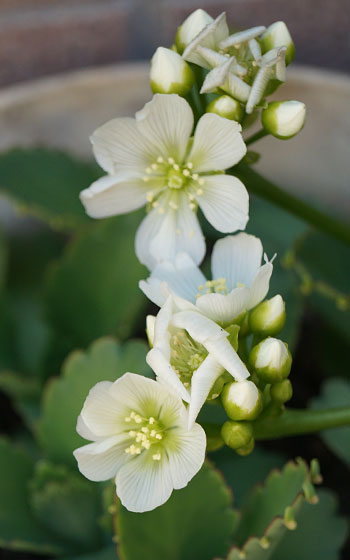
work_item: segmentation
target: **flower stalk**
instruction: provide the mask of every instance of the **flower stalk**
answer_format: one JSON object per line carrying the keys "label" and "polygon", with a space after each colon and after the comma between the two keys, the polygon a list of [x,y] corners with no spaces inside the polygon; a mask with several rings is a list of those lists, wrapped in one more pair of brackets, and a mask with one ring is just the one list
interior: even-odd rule
{"label": "flower stalk", "polygon": [[262,176],[250,167],[243,164],[235,166],[234,170],[226,170],[227,174],[233,173],[237,177],[245,184],[249,192],[256,194],[261,197],[272,202],[277,205],[302,219],[319,230],[324,232],[345,243],[350,245],[350,228],[340,221],[313,207],[299,198],[285,191],[267,179]]}

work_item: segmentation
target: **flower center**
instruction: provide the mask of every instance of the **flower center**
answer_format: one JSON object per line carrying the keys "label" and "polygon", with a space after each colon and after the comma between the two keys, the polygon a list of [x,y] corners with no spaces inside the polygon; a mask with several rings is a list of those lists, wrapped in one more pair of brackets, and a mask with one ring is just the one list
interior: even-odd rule
{"label": "flower center", "polygon": [[165,205],[174,210],[178,210],[178,193],[181,189],[188,197],[188,204],[191,210],[196,210],[197,206],[196,201],[196,197],[203,195],[203,187],[206,179],[193,171],[193,163],[189,161],[182,163],[178,163],[172,156],[165,159],[160,155],[155,161],[145,169],[145,174],[143,177],[143,181],[149,184],[150,188],[146,196],[151,208],[157,208],[159,213],[165,213]]}
{"label": "flower center", "polygon": [[124,418],[125,422],[129,424],[132,429],[128,432],[132,442],[125,450],[125,453],[129,455],[140,455],[142,451],[151,449],[152,453],[152,459],[156,461],[160,461],[162,456],[159,444],[162,439],[163,441],[164,433],[164,428],[160,422],[153,417],[146,418],[141,416],[134,411],[131,411],[129,415]]}
{"label": "flower center", "polygon": [[225,278],[218,278],[218,279],[205,282],[205,284],[198,287],[198,292],[196,296],[197,298],[203,295],[213,293],[220,293],[224,295],[226,295],[228,292]]}
{"label": "flower center", "polygon": [[205,348],[190,337],[186,331],[181,329],[174,329],[170,341],[171,352],[170,363],[174,368],[177,375],[185,387],[190,387],[192,376],[194,372],[201,364],[208,354]]}

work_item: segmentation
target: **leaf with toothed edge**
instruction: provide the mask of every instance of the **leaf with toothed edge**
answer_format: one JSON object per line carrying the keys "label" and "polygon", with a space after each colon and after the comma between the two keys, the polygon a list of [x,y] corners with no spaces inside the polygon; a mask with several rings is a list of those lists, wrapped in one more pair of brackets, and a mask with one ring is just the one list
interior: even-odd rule
{"label": "leaf with toothed edge", "polygon": [[[294,546],[294,556],[287,556],[291,558],[296,556],[300,560],[315,558],[319,560],[336,560],[336,551],[341,545],[345,535],[344,526],[344,521],[334,516],[334,504],[330,508],[329,492],[323,492],[321,505],[316,495],[313,484],[321,481],[317,461],[312,461],[310,469],[302,459],[297,459],[296,462],[288,462],[282,471],[273,470],[267,479],[265,484],[254,489],[243,506],[241,521],[235,533],[236,544],[227,556],[227,560],[286,560],[286,543],[290,541]],[[311,535],[318,531],[320,518],[331,522],[334,529],[334,538],[324,530],[332,544],[323,548],[328,552],[323,555],[317,554],[321,547],[312,543]],[[307,515],[309,526],[313,527],[313,531],[308,531],[308,538],[303,527]],[[310,553],[304,554],[303,550],[305,541]]]}
{"label": "leaf with toothed edge", "polygon": [[114,381],[128,371],[151,377],[152,373],[145,361],[147,347],[144,342],[135,340],[122,345],[111,338],[103,338],[94,342],[86,352],[76,351],[70,354],[64,363],[61,377],[51,380],[44,391],[42,409],[42,416],[38,423],[37,432],[38,439],[47,457],[53,461],[75,467],[77,462],[73,456],[73,450],[86,443],[76,432],[76,423],[84,402],[91,388],[100,381]]}
{"label": "leaf with toothed edge", "polygon": [[142,558],[176,560],[211,560],[217,554],[225,554],[229,548],[231,536],[238,522],[238,515],[231,507],[232,497],[220,474],[206,463],[199,472],[184,489],[174,491],[168,502],[152,511],[140,514],[129,512],[119,504],[117,517],[119,541],[118,546],[118,551],[121,558],[129,560],[138,560]]}

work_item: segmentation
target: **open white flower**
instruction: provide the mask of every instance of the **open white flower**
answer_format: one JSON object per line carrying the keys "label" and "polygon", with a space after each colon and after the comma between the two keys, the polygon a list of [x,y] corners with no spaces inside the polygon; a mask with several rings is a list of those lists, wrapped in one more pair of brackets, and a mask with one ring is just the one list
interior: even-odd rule
{"label": "open white flower", "polygon": [[96,159],[108,174],[81,192],[80,197],[89,215],[98,218],[130,212],[148,203],[150,211],[141,224],[136,236],[136,252],[139,260],[151,269],[161,260],[172,260],[180,250],[188,252],[197,264],[201,261],[205,252],[205,243],[196,214],[198,204],[210,223],[221,232],[232,232],[245,227],[248,219],[248,194],[240,180],[222,172],[237,163],[246,154],[246,147],[242,139],[240,125],[214,114],[203,114],[197,125],[193,140],[190,138],[194,122],[192,110],[187,102],[177,95],[156,94],[150,102],[133,118],[116,118],[97,129],[91,138]]}
{"label": "open white flower", "polygon": [[266,262],[262,265],[263,248],[261,242],[257,237],[242,232],[234,236],[228,236],[217,241],[214,246],[212,257],[212,280],[207,281],[203,274],[188,254],[179,252],[174,262],[162,262],[155,267],[147,281],[140,281],[140,287],[149,299],[161,307],[170,293],[191,302],[193,308],[225,327],[229,325],[243,313],[253,308],[261,302],[267,294],[269,289],[269,283],[273,268],[272,261],[268,262],[265,254]]}
{"label": "open white flower", "polygon": [[[191,428],[202,406],[212,390],[212,398],[218,397],[220,390],[216,393],[214,385],[226,370],[236,380],[241,381],[249,377],[249,373],[228,339],[230,333],[200,312],[190,303],[170,295],[156,317],[152,343],[153,347],[147,355],[146,360],[155,372],[159,381],[168,385],[179,394],[184,401],[189,403],[188,427]],[[148,331],[148,337],[153,335]]]}
{"label": "open white flower", "polygon": [[160,506],[168,500],[173,490],[185,487],[202,466],[205,457],[206,439],[205,434],[201,426],[195,423],[189,431],[187,427],[187,411],[180,398],[161,384],[133,373],[127,373],[114,382],[100,382],[91,389],[78,419],[77,430],[81,436],[94,442],[74,450],[74,455],[78,462],[79,471],[91,481],[102,481],[115,478],[117,495],[128,510],[135,512],[145,512]]}

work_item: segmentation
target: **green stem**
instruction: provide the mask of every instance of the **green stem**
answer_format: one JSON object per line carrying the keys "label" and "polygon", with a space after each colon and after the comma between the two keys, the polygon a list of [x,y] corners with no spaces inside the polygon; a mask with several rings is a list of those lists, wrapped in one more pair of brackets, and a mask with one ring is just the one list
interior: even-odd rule
{"label": "green stem", "polygon": [[245,185],[250,193],[254,193],[261,197],[270,201],[299,217],[318,229],[350,245],[350,228],[345,224],[315,208],[307,203],[291,194],[284,191],[276,185],[263,177],[255,171],[249,166],[241,164],[226,172],[237,176]]}
{"label": "green stem", "polygon": [[318,410],[309,410],[287,409],[280,417],[271,417],[258,420],[254,423],[254,436],[256,440],[274,439],[284,437],[318,432],[329,429],[350,425],[350,407],[343,407],[334,409]]}
{"label": "green stem", "polygon": [[262,129],[260,130],[251,136],[246,139],[244,139],[244,141],[247,146],[251,144],[268,135],[270,134],[264,129]]}

